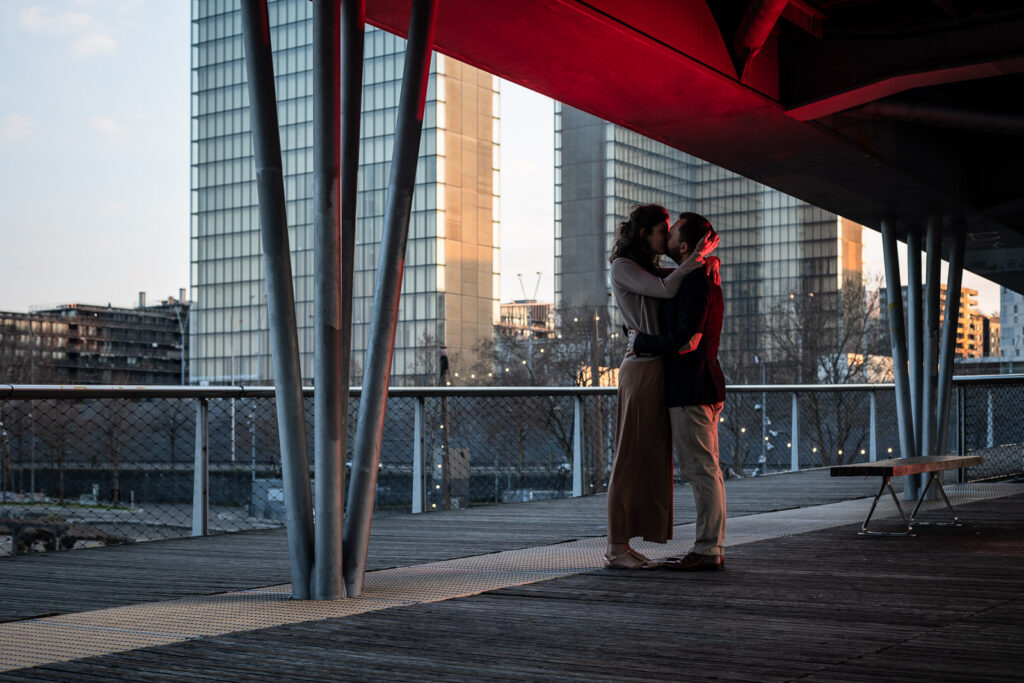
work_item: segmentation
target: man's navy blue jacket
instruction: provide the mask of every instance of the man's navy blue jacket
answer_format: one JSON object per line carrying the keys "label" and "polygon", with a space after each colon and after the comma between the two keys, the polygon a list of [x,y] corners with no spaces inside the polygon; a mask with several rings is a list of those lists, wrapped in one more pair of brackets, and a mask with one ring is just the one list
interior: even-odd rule
{"label": "man's navy blue jacket", "polygon": [[[637,355],[663,355],[665,359],[666,385],[666,401],[668,406],[707,405],[725,401],[725,380],[717,358],[723,318],[724,304],[721,287],[715,285],[702,268],[686,276],[675,296],[663,303],[660,316],[661,328],[664,332],[658,335],[638,334],[632,347]],[[678,354],[679,347],[684,346],[698,331],[702,336],[697,349],[685,354]]]}

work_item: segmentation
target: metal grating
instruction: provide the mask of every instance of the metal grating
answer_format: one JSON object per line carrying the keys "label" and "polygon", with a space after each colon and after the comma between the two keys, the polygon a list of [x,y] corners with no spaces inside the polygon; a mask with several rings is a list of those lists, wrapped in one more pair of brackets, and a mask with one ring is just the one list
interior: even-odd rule
{"label": "metal grating", "polygon": [[[303,622],[325,620],[413,604],[435,602],[592,571],[601,567],[604,538],[586,538],[581,540],[367,573],[364,594],[358,598],[327,602],[292,600],[288,584],[209,596],[142,604],[0,624],[0,672],[196,639]],[[727,546],[734,546],[850,524],[863,518],[870,499],[857,499],[838,503],[730,518]],[[977,484],[946,486],[957,505],[1021,493],[1024,484]],[[655,558],[686,553],[693,537],[694,524],[676,526],[676,539],[664,545],[639,543],[637,549]],[[876,511],[876,519],[893,518],[897,513],[891,504]]]}

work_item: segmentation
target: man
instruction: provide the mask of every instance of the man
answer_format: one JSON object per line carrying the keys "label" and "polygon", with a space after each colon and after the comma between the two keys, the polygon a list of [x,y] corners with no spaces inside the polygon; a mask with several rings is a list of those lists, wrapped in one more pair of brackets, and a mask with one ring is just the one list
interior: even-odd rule
{"label": "man", "polygon": [[[662,334],[652,335],[630,332],[631,348],[638,356],[663,355],[665,359],[666,398],[670,419],[673,445],[681,472],[692,487],[696,505],[696,541],[691,552],[682,558],[668,558],[661,566],[685,571],[724,570],[724,542],[726,522],[726,506],[724,484],[719,462],[718,424],[725,397],[725,380],[717,358],[724,308],[721,287],[701,268],[686,277],[675,296],[662,305],[660,318]],[[705,235],[713,232],[711,225],[704,217],[693,213],[683,213],[670,229],[667,248],[668,255],[679,264],[687,258]]]}

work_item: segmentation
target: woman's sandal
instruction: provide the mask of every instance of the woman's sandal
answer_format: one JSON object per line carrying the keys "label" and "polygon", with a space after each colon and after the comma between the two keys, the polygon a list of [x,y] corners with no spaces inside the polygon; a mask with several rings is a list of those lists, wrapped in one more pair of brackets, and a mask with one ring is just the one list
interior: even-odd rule
{"label": "woman's sandal", "polygon": [[636,570],[656,569],[660,566],[659,562],[651,560],[631,549],[621,553],[613,554],[604,553],[604,568],[609,569]]}

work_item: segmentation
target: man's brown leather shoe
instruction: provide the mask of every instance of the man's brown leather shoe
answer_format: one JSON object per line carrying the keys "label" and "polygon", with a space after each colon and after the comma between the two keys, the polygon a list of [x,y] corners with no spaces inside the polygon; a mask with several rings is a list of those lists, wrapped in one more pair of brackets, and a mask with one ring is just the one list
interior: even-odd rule
{"label": "man's brown leather shoe", "polygon": [[715,571],[724,570],[725,566],[724,556],[720,555],[706,555],[691,552],[682,558],[667,558],[660,563],[663,568],[680,571]]}

